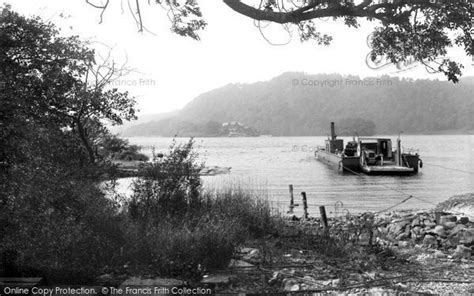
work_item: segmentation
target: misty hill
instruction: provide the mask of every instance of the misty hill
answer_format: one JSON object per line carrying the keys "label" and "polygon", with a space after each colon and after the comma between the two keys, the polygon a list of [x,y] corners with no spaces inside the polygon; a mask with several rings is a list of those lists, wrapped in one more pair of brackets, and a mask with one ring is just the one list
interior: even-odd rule
{"label": "misty hill", "polygon": [[172,117],[131,127],[124,132],[125,136],[142,135],[203,135],[205,127],[211,125],[215,126],[219,123],[237,121],[256,129],[262,134],[278,136],[326,135],[331,121],[347,123],[365,121],[363,124],[371,126],[375,123],[376,134],[395,134],[401,131],[414,134],[451,132],[470,133],[474,132],[474,77],[464,78],[458,85],[443,81],[403,79],[387,76],[366,78],[362,79],[357,76],[344,76],[337,74],[327,74],[309,75],[301,73],[285,73],[269,81],[250,84],[230,84],[200,95]]}

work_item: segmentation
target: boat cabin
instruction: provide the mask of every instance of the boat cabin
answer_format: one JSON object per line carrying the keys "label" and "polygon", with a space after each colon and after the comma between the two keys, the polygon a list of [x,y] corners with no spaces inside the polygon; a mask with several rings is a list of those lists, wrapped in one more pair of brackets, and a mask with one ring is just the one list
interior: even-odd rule
{"label": "boat cabin", "polygon": [[383,156],[384,159],[390,159],[390,161],[393,157],[392,146],[391,139],[383,138],[359,138],[360,151],[367,151],[370,155]]}

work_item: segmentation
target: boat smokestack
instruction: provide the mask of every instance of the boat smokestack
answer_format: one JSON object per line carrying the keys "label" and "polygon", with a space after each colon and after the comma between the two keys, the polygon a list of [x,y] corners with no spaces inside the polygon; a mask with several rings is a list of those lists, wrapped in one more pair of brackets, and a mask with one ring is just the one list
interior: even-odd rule
{"label": "boat smokestack", "polygon": [[335,140],[337,136],[336,137],[335,131],[335,127],[334,122],[331,122],[331,140]]}

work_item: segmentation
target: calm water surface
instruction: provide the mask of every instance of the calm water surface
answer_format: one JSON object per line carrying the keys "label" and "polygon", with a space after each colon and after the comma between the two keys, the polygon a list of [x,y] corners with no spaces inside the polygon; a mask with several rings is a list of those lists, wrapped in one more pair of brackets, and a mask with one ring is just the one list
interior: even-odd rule
{"label": "calm water surface", "polygon": [[[209,166],[221,166],[232,167],[231,174],[203,178],[205,187],[214,188],[230,183],[248,183],[255,188],[264,189],[275,207],[285,209],[289,203],[288,185],[293,183],[296,201],[300,201],[300,191],[306,191],[310,213],[316,214],[319,205],[325,205],[330,212],[334,212],[336,202],[342,202],[344,209],[352,213],[364,211],[376,211],[384,209],[401,201],[410,195],[415,196],[395,209],[420,208],[428,208],[450,196],[474,191],[474,174],[447,169],[439,166],[466,171],[474,172],[474,136],[460,135],[438,136],[417,136],[403,135],[401,144],[405,149],[412,148],[417,149],[425,165],[418,175],[407,177],[353,175],[349,173],[342,174],[335,169],[317,161],[314,156],[314,147],[324,144],[325,137],[268,137],[246,138],[199,138],[195,139],[197,149],[202,160]],[[135,137],[129,139],[131,143],[148,147],[154,146],[157,152],[166,152],[172,140],[171,138],[147,137],[149,138]],[[178,138],[177,142],[186,142],[188,138]],[[126,187],[130,180],[126,180],[121,185]],[[144,149],[145,153],[151,154],[151,149]],[[395,142],[396,136],[389,136]],[[344,138],[345,142],[350,138]]]}

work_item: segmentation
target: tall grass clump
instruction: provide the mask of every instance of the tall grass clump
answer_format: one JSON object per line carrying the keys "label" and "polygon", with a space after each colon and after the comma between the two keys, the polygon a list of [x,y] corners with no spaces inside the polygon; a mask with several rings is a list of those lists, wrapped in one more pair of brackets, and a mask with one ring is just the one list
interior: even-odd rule
{"label": "tall grass clump", "polygon": [[199,277],[209,269],[226,267],[237,247],[247,239],[261,236],[274,232],[278,228],[273,218],[270,205],[264,200],[255,196],[251,191],[240,188],[221,189],[213,193],[203,190],[199,173],[204,165],[198,162],[198,155],[193,149],[193,139],[183,145],[173,142],[168,153],[161,158],[154,158],[153,162],[144,166],[139,178],[133,183],[133,194],[127,205],[127,212],[130,222],[126,227],[128,256],[135,266],[144,266],[161,275],[189,277]]}
{"label": "tall grass clump", "polygon": [[253,237],[259,237],[270,234],[276,234],[279,228],[279,219],[273,214],[273,210],[264,192],[258,192],[241,184],[229,184],[216,190],[212,193],[208,191],[202,194],[206,203],[206,208],[212,215],[225,217],[228,219],[233,219],[246,230],[249,235]]}

